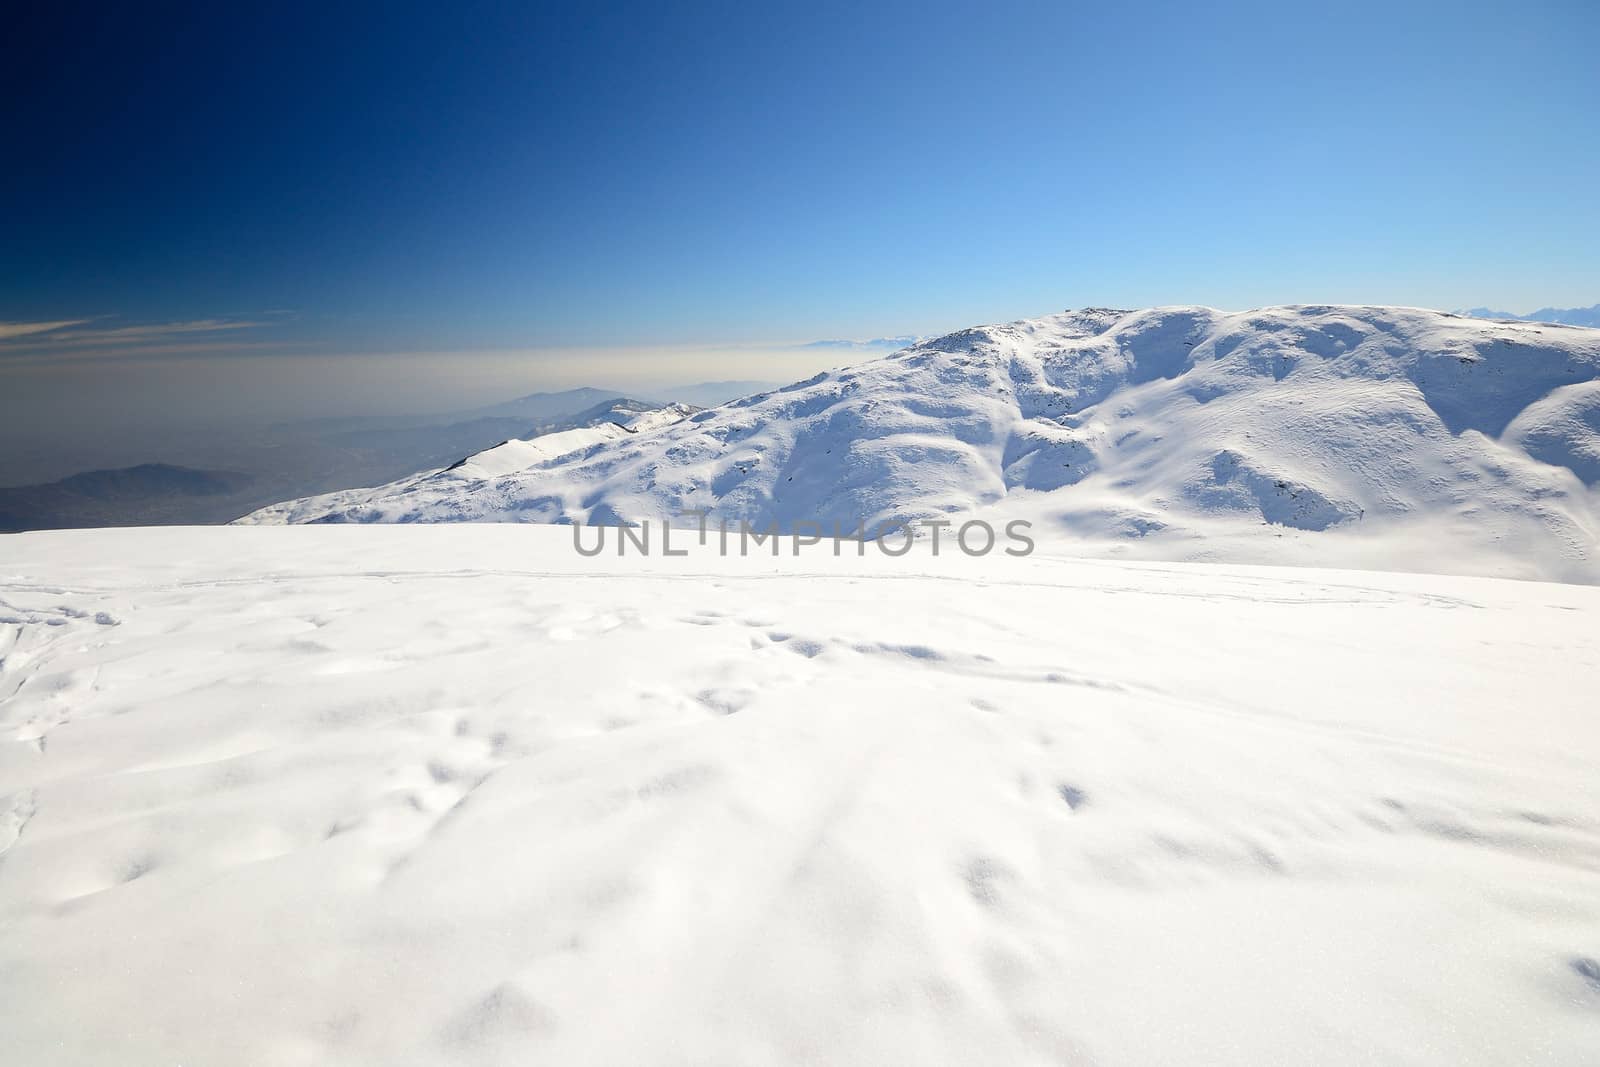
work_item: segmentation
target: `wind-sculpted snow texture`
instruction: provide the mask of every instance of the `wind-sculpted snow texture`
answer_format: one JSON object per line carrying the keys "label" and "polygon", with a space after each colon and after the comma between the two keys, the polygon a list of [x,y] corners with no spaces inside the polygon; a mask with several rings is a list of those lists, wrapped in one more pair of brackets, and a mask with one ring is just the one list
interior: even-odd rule
{"label": "wind-sculpted snow texture", "polygon": [[1347,572],[962,556],[725,558],[579,558],[559,527],[433,527],[85,531],[0,538],[0,1059],[9,1064],[1006,1064],[1591,1065],[1600,1041],[1600,594],[1589,586]]}
{"label": "wind-sculpted snow texture", "polygon": [[245,521],[415,522],[420,521],[628,522],[706,508],[712,519],[788,529],[805,522],[873,529],[896,520],[994,510],[1031,517],[1063,536],[1130,554],[1435,567],[1587,580],[1600,579],[1600,331],[1533,323],[1500,323],[1404,308],[1284,307],[1236,314],[1201,308],[1079,312],[963,331],[619,440],[470,481],[391,487],[279,505]]}

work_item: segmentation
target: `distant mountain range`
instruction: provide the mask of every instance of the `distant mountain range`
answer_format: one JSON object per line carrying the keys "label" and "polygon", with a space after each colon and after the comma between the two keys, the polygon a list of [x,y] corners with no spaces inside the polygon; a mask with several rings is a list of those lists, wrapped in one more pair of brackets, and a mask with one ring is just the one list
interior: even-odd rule
{"label": "distant mountain range", "polygon": [[1457,313],[1479,318],[1538,322],[1594,328],[1600,328],[1600,303],[1588,308],[1574,308],[1568,309],[1544,308],[1525,315],[1521,315],[1479,307],[1465,310]]}
{"label": "distant mountain range", "polygon": [[672,387],[656,391],[647,391],[647,395],[656,396],[667,402],[682,403],[704,408],[713,407],[744,397],[778,388],[785,383],[781,381],[759,380],[727,380],[697,383],[690,385]]}
{"label": "distant mountain range", "polygon": [[83,472],[54,482],[28,486],[0,488],[0,532],[159,523],[166,521],[193,521],[190,516],[207,516],[210,522],[226,521],[238,495],[248,490],[254,478],[237,472],[195,469],[165,464],[142,464],[133,467]]}

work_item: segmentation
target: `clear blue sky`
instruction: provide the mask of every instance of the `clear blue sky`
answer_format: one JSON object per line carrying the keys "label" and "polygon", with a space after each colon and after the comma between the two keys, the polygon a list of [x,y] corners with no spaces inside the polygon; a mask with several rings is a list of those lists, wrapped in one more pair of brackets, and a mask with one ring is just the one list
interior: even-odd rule
{"label": "clear blue sky", "polygon": [[[257,356],[275,344],[303,353],[761,344],[936,331],[1088,304],[1377,302],[1526,309],[1600,302],[1600,3],[1387,3],[596,5],[443,4],[99,7],[39,6],[9,13],[3,85],[7,159],[0,171],[0,323],[90,320],[89,332],[199,322],[261,323],[225,333]],[[705,376],[762,377],[760,366]]]}

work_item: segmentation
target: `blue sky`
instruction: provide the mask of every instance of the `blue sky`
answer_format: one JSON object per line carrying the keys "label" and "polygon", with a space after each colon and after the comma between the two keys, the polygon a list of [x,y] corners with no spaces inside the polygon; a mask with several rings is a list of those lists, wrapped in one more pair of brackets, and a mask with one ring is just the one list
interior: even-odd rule
{"label": "blue sky", "polygon": [[761,353],[819,339],[914,335],[1085,305],[1371,302],[1526,309],[1600,302],[1600,4],[1586,3],[769,5],[287,5],[246,12],[238,5],[21,12],[11,34],[21,60],[2,70],[9,161],[0,171],[0,323],[77,322],[78,343],[49,346],[42,331],[0,338],[0,370],[22,389],[59,389],[68,363],[121,360],[124,378],[157,360],[293,358],[314,381],[318,358],[450,352],[420,378],[433,390],[452,364],[483,388],[485,353],[519,361],[505,385],[582,378],[582,350],[631,353],[635,374],[653,351],[712,353],[681,368],[690,377],[768,377]]}

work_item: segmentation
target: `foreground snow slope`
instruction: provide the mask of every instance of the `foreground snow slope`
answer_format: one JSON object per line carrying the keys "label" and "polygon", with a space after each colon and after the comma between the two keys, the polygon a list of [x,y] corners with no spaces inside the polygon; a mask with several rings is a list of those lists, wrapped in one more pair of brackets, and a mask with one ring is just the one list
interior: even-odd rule
{"label": "foreground snow slope", "polygon": [[456,526],[75,532],[0,538],[0,986],[6,1061],[21,1064],[937,1063],[1594,1064],[1600,1037],[1600,589],[1496,580],[1027,558],[578,559],[561,527]]}
{"label": "foreground snow slope", "polygon": [[1285,307],[1238,313],[1185,307],[1126,312],[1096,309],[968,330],[629,437],[469,478],[404,484],[274,505],[244,522],[631,521],[705,508],[715,517],[790,528],[800,522],[866,524],[979,511],[1028,517],[1087,552],[1182,558],[1341,563],[1490,573],[1600,582],[1600,331],[1533,323],[1490,322],[1417,309],[1378,307]]}

